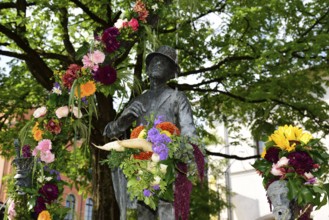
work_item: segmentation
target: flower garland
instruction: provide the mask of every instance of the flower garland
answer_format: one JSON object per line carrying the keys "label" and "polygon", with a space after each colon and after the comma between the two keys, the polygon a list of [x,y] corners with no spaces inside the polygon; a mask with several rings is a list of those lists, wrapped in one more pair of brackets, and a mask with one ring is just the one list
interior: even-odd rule
{"label": "flower garland", "polygon": [[[134,43],[143,26],[146,30],[149,16],[157,11],[163,2],[162,0],[157,1],[147,0],[143,1],[137,0],[135,4],[128,15],[132,19],[118,19],[114,26],[106,29],[97,35],[91,44],[84,44],[77,52],[77,56],[82,62],[70,64],[66,70],[54,71],[54,78],[55,82],[46,104],[37,108],[29,121],[20,132],[20,141],[23,146],[21,152],[23,158],[30,158],[34,161],[32,171],[32,187],[21,187],[28,199],[27,205],[28,209],[23,210],[23,206],[14,204],[22,204],[22,198],[17,195],[15,183],[11,183],[8,192],[13,201],[10,206],[8,214],[12,219],[24,217],[36,219],[62,219],[67,210],[59,204],[65,183],[60,177],[59,173],[64,173],[68,168],[64,165],[70,162],[72,151],[75,155],[82,154],[76,148],[88,146],[91,127],[91,118],[96,112],[95,93],[100,92],[107,96],[112,95],[120,88],[117,71],[114,66],[116,61],[122,54],[126,46]],[[146,152],[134,155],[136,161],[149,161],[153,153]],[[162,164],[159,175],[166,174],[165,164]],[[159,184],[163,193],[165,190],[165,183]],[[163,155],[160,146],[159,151],[162,159]],[[158,181],[155,175],[154,181]]]}
{"label": "flower garland", "polygon": [[[199,172],[199,178],[203,180],[204,170],[204,160],[203,155],[198,147],[185,137],[180,136],[180,131],[173,123],[169,122],[163,121],[164,117],[159,116],[153,123],[150,123],[146,126],[142,125],[138,126],[132,130],[130,138],[133,139],[138,138],[142,138],[152,143],[152,152],[146,152],[134,149],[129,149],[122,152],[113,151],[103,163],[107,163],[111,168],[116,167],[120,167],[127,179],[127,186],[131,199],[137,198],[138,200],[142,201],[153,209],[156,209],[159,199],[170,201],[174,201],[176,220],[180,216],[184,220],[188,218],[191,191],[193,186],[198,180],[197,169]],[[175,187],[175,193],[173,190]]]}
{"label": "flower garland", "polygon": [[305,207],[311,205],[318,208],[326,204],[329,193],[329,184],[324,182],[327,177],[328,163],[329,155],[321,144],[319,139],[314,139],[310,133],[304,131],[300,128],[289,125],[281,126],[270,135],[260,159],[255,162],[253,166],[263,178],[264,187],[266,188],[274,181],[279,180],[283,180],[287,181],[288,191],[288,199],[291,201],[296,201],[298,206]]}

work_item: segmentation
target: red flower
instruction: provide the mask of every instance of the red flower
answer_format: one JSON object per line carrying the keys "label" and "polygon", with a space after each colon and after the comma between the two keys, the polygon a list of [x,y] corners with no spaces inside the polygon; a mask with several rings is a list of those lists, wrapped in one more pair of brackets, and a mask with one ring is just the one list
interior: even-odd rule
{"label": "red flower", "polygon": [[169,122],[162,122],[158,124],[157,123],[156,128],[162,129],[160,130],[165,130],[169,132],[173,135],[177,135],[178,136],[180,135],[180,131],[173,123]]}
{"label": "red flower", "polygon": [[118,29],[115,27],[111,27],[107,29],[103,32],[103,33],[101,37],[101,41],[105,44],[107,53],[108,52],[111,53],[115,51],[120,47],[120,43],[117,40],[117,36],[120,34],[119,29]]}
{"label": "red flower", "polygon": [[68,68],[65,73],[62,77],[62,81],[64,86],[69,89],[71,89],[72,85],[74,81],[74,80],[78,78],[78,73],[81,69],[81,66],[80,66],[76,64],[71,64]]}
{"label": "red flower", "polygon": [[132,28],[133,31],[137,31],[139,26],[138,20],[134,18],[133,18],[128,22],[128,26]]}
{"label": "red flower", "polygon": [[140,152],[139,154],[135,154],[133,155],[134,159],[143,160],[149,160],[152,156],[153,152],[149,151],[150,152]]}
{"label": "red flower", "polygon": [[137,127],[132,130],[130,137],[130,139],[137,138],[138,138],[138,137],[140,133],[145,127],[142,125],[141,125]]}
{"label": "red flower", "polygon": [[46,129],[52,133],[57,134],[58,134],[62,131],[61,130],[62,123],[55,119],[50,119],[46,125],[45,124]]}
{"label": "red flower", "polygon": [[102,84],[107,85],[113,84],[116,80],[117,78],[117,74],[116,70],[112,67],[108,65],[100,67],[99,67],[97,71],[94,73],[94,77],[95,81],[101,82]]}

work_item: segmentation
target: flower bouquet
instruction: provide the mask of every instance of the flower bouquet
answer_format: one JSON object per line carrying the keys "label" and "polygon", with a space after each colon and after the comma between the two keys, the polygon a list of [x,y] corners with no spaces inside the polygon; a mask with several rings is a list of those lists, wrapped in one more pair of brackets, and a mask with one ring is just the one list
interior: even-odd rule
{"label": "flower bouquet", "polygon": [[329,184],[325,182],[327,177],[329,165],[328,164],[329,155],[321,144],[319,139],[313,138],[311,134],[304,131],[300,128],[289,125],[280,126],[274,133],[270,135],[260,159],[255,162],[253,166],[263,178],[263,186],[267,189],[272,182],[279,180],[286,181],[286,185],[288,189],[288,199],[299,207],[300,213],[296,213],[300,217],[307,208],[311,207],[315,207],[318,209],[327,203],[329,192]]}
{"label": "flower bouquet", "polygon": [[153,209],[156,209],[159,199],[170,201],[174,201],[176,219],[180,215],[183,219],[187,219],[189,208],[190,195],[193,184],[198,180],[197,171],[201,180],[204,174],[204,160],[203,155],[198,146],[189,139],[180,135],[180,131],[173,123],[164,121],[159,117],[147,126],[141,125],[132,130],[130,139],[121,141],[112,142],[98,148],[109,150],[113,150],[106,161],[102,162],[108,164],[111,168],[120,167],[127,179],[127,189],[131,199],[137,198],[138,200],[142,201]]}

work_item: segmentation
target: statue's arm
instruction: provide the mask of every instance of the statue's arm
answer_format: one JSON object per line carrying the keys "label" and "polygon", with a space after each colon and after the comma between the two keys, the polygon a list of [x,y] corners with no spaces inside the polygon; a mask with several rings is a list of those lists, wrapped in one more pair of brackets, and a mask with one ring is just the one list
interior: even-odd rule
{"label": "statue's arm", "polygon": [[109,137],[109,138],[118,137],[131,126],[134,121],[142,115],[146,111],[143,105],[140,101],[136,100],[130,105],[126,108],[117,120],[109,122],[106,126],[104,130],[103,135]]}

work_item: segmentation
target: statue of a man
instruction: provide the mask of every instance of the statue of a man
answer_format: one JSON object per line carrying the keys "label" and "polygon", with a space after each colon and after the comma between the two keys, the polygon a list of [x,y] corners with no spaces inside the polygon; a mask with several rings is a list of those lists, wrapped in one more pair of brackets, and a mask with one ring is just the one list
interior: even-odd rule
{"label": "statue of a man", "polygon": [[[180,130],[182,135],[190,137],[195,136],[195,128],[193,120],[191,107],[184,93],[180,91],[171,88],[166,84],[168,80],[173,79],[180,70],[176,60],[176,50],[168,46],[162,46],[155,52],[151,53],[146,57],[147,73],[150,80],[150,89],[146,92],[135,98],[127,108],[123,112],[118,119],[107,124],[104,130],[104,135],[110,138],[119,136],[125,131],[136,121],[138,125],[148,123],[145,119],[152,114],[156,117],[163,116],[165,121],[174,123]],[[138,219],[143,220],[147,220],[156,219],[158,215],[161,220],[174,220],[174,211],[172,203],[164,201],[159,202],[157,213],[150,209],[144,204],[138,202]],[[116,197],[120,206],[121,215],[121,219],[125,219],[125,214],[126,208],[124,207],[129,201],[124,193],[126,193],[125,185],[123,185],[124,180],[119,171],[113,173],[114,186],[116,193]]]}
{"label": "statue of a man", "polygon": [[287,181],[282,181],[278,180],[270,184],[267,190],[267,194],[274,208],[273,211],[276,220],[288,220],[292,219],[292,214],[290,208],[290,201],[288,198],[288,192]]}

